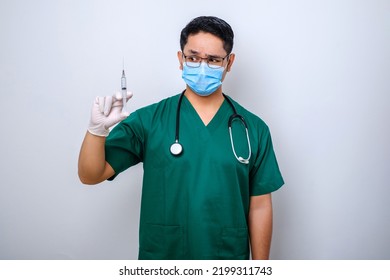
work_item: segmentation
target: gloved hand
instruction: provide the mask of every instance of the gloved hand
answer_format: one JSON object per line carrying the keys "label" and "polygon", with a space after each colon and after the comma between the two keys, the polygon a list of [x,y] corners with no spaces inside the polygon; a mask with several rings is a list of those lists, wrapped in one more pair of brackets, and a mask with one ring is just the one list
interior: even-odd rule
{"label": "gloved hand", "polygon": [[[88,127],[88,131],[94,135],[107,137],[109,133],[109,128],[128,117],[130,113],[126,112],[122,112],[122,96],[120,92],[117,92],[114,96],[96,97],[92,109],[90,122]],[[127,94],[127,98],[126,102],[131,98],[133,94],[128,91]]]}

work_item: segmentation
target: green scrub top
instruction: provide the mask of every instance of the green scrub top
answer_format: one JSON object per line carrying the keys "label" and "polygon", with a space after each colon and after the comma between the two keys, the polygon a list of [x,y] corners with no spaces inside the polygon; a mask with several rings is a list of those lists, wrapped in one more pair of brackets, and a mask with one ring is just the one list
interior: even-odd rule
{"label": "green scrub top", "polygon": [[[273,149],[269,129],[262,120],[232,100],[237,111],[247,122],[252,151],[249,164],[240,163],[233,154],[228,128],[228,119],[234,113],[226,99],[210,123],[206,127],[185,95],[183,98],[180,113],[179,139],[183,147],[183,153],[179,156],[173,156],[170,152],[170,147],[175,140],[176,117],[179,95],[175,95],[160,102],[137,110],[113,129],[105,141],[106,161],[113,167],[116,176],[131,166],[143,161],[144,175],[142,192],[139,237],[139,259],[249,259],[248,217],[250,196],[262,195],[275,191],[284,184]],[[245,130],[240,121],[234,121],[232,126],[234,143],[237,155],[247,159],[249,151]]]}

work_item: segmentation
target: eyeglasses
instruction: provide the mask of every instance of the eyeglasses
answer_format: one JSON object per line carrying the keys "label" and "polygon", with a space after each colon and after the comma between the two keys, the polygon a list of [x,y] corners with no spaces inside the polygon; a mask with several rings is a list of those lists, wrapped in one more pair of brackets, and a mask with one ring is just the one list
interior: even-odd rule
{"label": "eyeglasses", "polygon": [[223,63],[226,58],[231,54],[226,55],[225,57],[221,57],[209,56],[205,58],[200,57],[196,55],[189,55],[187,56],[183,54],[183,56],[185,63],[188,67],[195,68],[200,67],[202,61],[205,60],[208,66],[209,67],[215,69],[223,67]]}

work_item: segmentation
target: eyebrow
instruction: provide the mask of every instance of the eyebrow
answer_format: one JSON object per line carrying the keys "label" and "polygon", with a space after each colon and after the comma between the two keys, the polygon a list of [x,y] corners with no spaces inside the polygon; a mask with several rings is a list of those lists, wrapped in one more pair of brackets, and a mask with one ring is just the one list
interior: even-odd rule
{"label": "eyebrow", "polygon": [[[207,55],[206,53],[206,57],[211,58],[223,58],[223,56],[215,55]],[[199,55],[199,52],[195,50],[191,49],[190,48],[189,52],[194,55]]]}
{"label": "eyebrow", "polygon": [[191,49],[189,50],[191,53],[192,54],[199,54],[199,52]]}

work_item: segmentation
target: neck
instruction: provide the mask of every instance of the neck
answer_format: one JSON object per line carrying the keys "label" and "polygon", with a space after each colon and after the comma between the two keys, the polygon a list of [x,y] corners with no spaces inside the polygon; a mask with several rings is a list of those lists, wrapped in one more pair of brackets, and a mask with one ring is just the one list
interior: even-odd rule
{"label": "neck", "polygon": [[224,101],[224,97],[222,93],[222,89],[221,87],[215,92],[208,96],[200,96],[194,92],[187,86],[185,93],[185,95],[200,117],[206,126],[212,119],[221,106]]}
{"label": "neck", "polygon": [[215,92],[208,96],[200,96],[193,91],[187,86],[185,93],[185,95],[192,105],[197,109],[217,108],[218,109],[224,101],[224,97],[222,93],[222,87],[218,88]]}

